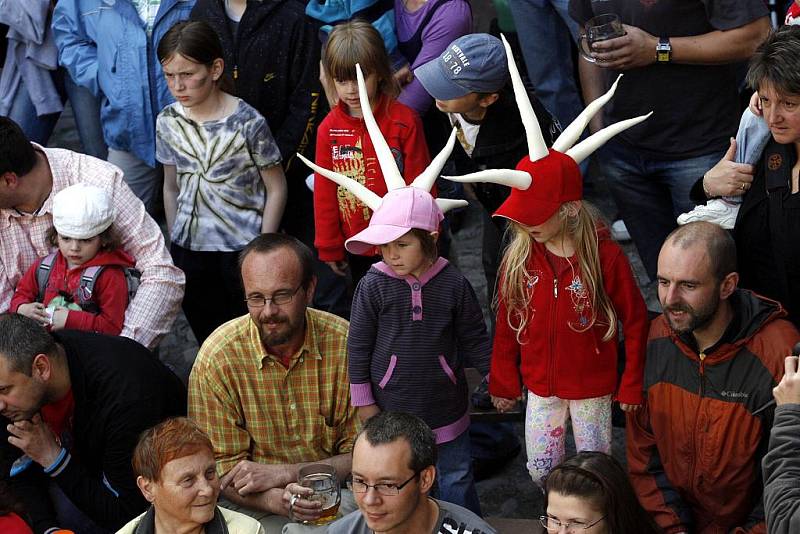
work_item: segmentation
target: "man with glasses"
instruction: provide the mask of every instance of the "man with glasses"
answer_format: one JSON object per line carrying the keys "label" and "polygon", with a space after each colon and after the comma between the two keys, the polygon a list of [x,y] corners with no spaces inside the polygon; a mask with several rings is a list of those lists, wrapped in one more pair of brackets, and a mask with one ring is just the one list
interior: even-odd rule
{"label": "man with glasses", "polygon": [[[316,282],[312,272],[312,252],[297,239],[283,234],[263,234],[249,243],[240,255],[239,266],[249,314],[223,324],[202,345],[189,378],[189,414],[210,437],[214,447],[226,507],[239,510],[258,519],[269,533],[280,533],[293,508],[297,519],[312,520],[320,516],[319,505],[285,490],[290,483],[297,481],[299,465],[310,462],[323,462],[333,465],[340,479],[349,476],[351,463],[350,453],[357,431],[357,416],[350,403],[346,350],[348,322],[336,316],[308,307],[313,298]],[[354,509],[344,498],[340,511],[346,513]]]}
{"label": "man with glasses", "polygon": [[390,532],[394,534],[495,534],[495,530],[476,515],[463,507],[429,497],[436,475],[437,448],[434,433],[422,420],[410,414],[384,411],[366,421],[354,444],[352,459],[352,479],[348,485],[353,492],[359,510],[331,524],[328,528],[328,534],[377,534]]}

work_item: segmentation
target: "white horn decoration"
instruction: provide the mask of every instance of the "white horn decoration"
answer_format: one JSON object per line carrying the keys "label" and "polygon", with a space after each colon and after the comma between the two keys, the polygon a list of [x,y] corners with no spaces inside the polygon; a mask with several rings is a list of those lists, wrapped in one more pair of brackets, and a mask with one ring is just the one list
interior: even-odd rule
{"label": "white horn decoration", "polygon": [[526,190],[531,186],[532,178],[528,172],[509,169],[488,169],[460,176],[443,176],[444,179],[462,183],[470,183],[485,182],[508,186],[520,190]]}
{"label": "white horn decoration", "polygon": [[552,148],[560,152],[565,152],[572,147],[579,138],[594,115],[611,99],[615,92],[620,79],[624,74],[620,74],[607,92],[590,103],[562,133],[553,144]]}
{"label": "white horn decoration", "polygon": [[515,62],[510,46],[502,33],[501,38],[506,51],[509,71],[517,104],[526,133],[529,155],[531,161],[536,161],[547,156],[549,152],[545,142],[537,119],[535,115]]}
{"label": "white horn decoration", "polygon": [[435,201],[437,205],[443,213],[455,208],[468,206],[468,202],[466,200],[456,199],[437,198]]}
{"label": "white horn decoration", "polygon": [[653,112],[637,117],[621,121],[602,129],[567,151],[566,154],[572,158],[578,165],[596,150],[606,143],[611,138],[625,130],[642,122],[651,116]]}
{"label": "white horn decoration", "polygon": [[347,189],[374,212],[381,206],[382,200],[379,196],[357,181],[342,174],[322,168],[298,153],[297,156],[308,166],[318,173]]}
{"label": "white horn decoration", "polygon": [[366,126],[374,147],[375,151],[387,188],[389,191],[401,188],[407,186],[399,170],[393,155],[382,133],[373,116],[363,75],[359,64],[355,64],[361,109]]}
{"label": "white horn decoration", "polygon": [[412,186],[423,190],[429,193],[451,153],[455,142],[457,129],[454,127],[446,144],[436,157],[431,162],[425,170],[413,181]]}

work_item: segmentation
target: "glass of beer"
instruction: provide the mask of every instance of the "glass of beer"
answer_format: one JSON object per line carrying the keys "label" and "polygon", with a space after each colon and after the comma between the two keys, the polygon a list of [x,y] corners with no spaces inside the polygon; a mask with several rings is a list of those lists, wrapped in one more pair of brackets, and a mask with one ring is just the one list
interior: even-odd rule
{"label": "glass of beer", "polygon": [[336,519],[341,499],[341,487],[334,468],[327,464],[310,464],[299,469],[299,485],[313,489],[314,493],[305,499],[322,503],[321,515],[316,521],[305,521],[306,524],[325,525]]}
{"label": "glass of beer", "polygon": [[596,64],[598,60],[591,56],[593,48],[593,44],[597,42],[616,38],[625,35],[626,33],[618,15],[610,13],[606,13],[595,17],[586,22],[579,40],[579,48],[582,56],[588,61]]}

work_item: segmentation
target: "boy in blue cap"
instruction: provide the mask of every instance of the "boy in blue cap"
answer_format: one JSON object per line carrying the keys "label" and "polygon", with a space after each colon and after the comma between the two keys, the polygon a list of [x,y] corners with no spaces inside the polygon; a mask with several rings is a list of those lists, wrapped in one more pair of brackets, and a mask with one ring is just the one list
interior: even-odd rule
{"label": "boy in blue cap", "polygon": [[[460,37],[451,43],[439,57],[415,69],[414,75],[433,98],[441,113],[439,119],[425,131],[432,155],[439,152],[446,142],[453,127],[457,127],[457,143],[441,174],[448,175],[461,175],[486,169],[513,168],[528,151],[525,132],[511,87],[505,50],[500,40],[490,34],[478,33]],[[493,294],[499,256],[502,227],[484,223],[483,263],[489,290],[489,302]],[[510,189],[499,184],[464,184],[465,196],[479,201],[488,213],[494,212],[509,195]],[[529,97],[546,142],[549,147],[560,132],[560,127],[531,92]],[[446,191],[453,183],[439,184],[440,196],[447,196]],[[495,219],[495,225],[503,225],[501,221]]]}

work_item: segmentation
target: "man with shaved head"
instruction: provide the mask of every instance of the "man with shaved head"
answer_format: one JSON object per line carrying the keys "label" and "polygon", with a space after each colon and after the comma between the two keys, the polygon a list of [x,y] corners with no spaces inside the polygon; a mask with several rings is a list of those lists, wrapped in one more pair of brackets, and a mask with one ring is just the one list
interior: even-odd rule
{"label": "man with shaved head", "polygon": [[641,409],[627,415],[627,453],[630,476],[640,501],[666,532],[765,532],[760,461],[766,449],[773,414],[772,391],[783,374],[783,362],[800,336],[792,324],[782,318],[787,315],[781,304],[737,287],[736,247],[729,233],[713,223],[697,222],[678,228],[667,237],[658,257],[658,293],[664,312],[651,324],[644,381],[645,399]]}

